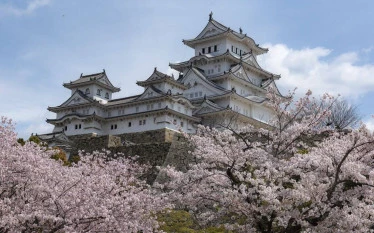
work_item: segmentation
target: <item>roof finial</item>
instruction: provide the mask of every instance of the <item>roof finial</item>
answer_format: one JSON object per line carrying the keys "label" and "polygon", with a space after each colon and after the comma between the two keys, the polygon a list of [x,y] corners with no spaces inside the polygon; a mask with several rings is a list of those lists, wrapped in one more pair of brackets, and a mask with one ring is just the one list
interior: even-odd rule
{"label": "roof finial", "polygon": [[83,75],[83,73],[81,73],[80,77],[84,76]]}
{"label": "roof finial", "polygon": [[105,73],[105,69],[103,69],[103,73]]}
{"label": "roof finial", "polygon": [[157,71],[157,67],[155,67],[154,70],[155,73]]}
{"label": "roof finial", "polygon": [[242,33],[243,32],[241,27],[239,29],[241,35]]}
{"label": "roof finial", "polygon": [[211,11],[209,15],[209,21],[211,21],[212,20],[213,12]]}

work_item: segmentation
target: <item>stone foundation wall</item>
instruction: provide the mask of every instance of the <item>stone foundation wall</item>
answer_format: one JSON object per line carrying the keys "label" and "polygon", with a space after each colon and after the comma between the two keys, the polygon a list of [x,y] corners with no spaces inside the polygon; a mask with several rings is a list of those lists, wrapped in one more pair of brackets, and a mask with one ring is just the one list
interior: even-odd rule
{"label": "stone foundation wall", "polygon": [[90,134],[84,135],[70,136],[69,139],[75,143],[70,154],[73,155],[77,155],[82,150],[89,153],[96,151],[100,151],[104,149],[111,151],[111,154],[115,154],[121,153],[126,157],[137,157],[137,161],[142,164],[150,165],[151,168],[145,176],[148,183],[152,183],[158,176],[158,169],[155,167],[170,164],[178,167],[182,167],[186,164],[187,150],[183,150],[184,146],[185,142],[182,141],[182,137],[175,131],[164,129],[137,133],[118,135],[93,136]]}

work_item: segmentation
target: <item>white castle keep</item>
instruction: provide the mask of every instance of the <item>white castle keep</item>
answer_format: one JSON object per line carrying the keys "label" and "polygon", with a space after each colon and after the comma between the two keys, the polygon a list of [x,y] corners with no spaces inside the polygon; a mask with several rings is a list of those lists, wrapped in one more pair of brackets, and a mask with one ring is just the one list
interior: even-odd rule
{"label": "white castle keep", "polygon": [[43,139],[55,138],[59,135],[71,136],[88,134],[105,135],[115,135],[165,129],[177,131],[181,130],[188,133],[194,133],[198,124],[208,125],[213,127],[228,126],[235,128],[245,124],[265,125],[274,113],[266,104],[267,100],[266,95],[270,87],[280,94],[275,83],[280,77],[261,68],[257,61],[257,56],[266,53],[268,50],[259,46],[252,38],[243,33],[241,29],[237,32],[214,20],[211,13],[207,24],[195,39],[183,40],[184,44],[194,49],[194,56],[187,61],[169,64],[172,69],[180,72],[178,77],[170,76],[159,71],[155,68],[153,73],[145,80],[136,83],[145,89],[142,94],[116,99],[112,99],[112,94],[120,91],[120,88],[113,86],[105,72],[87,75],[81,75],[77,80],[62,84],[71,91],[71,95],[65,102],[58,106],[47,108],[56,114],[56,119],[47,119],[47,122],[54,125],[53,133],[38,136]]}

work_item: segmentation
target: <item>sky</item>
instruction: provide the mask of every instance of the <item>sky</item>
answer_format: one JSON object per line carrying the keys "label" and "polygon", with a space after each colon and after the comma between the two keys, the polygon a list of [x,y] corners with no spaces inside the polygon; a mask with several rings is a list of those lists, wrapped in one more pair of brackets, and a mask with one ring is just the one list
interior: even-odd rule
{"label": "sky", "polygon": [[240,27],[261,46],[269,49],[269,53],[258,57],[260,65],[270,72],[281,75],[278,86],[284,94],[297,87],[298,96],[310,89],[317,96],[327,92],[348,99],[352,104],[357,105],[363,121],[369,128],[374,129],[374,81],[374,13],[374,1],[331,1],[317,0],[313,1],[253,0],[244,1],[196,0],[185,1],[91,0],[72,1],[66,0],[0,0],[0,115],[13,119],[19,137],[28,138],[32,132],[40,134],[52,132],[53,126],[44,122],[48,118],[55,118],[55,114],[47,111],[47,106],[58,106],[70,97],[70,91],[62,86],[63,83],[78,79],[81,73],[88,74],[100,72],[104,69],[113,84],[121,88],[120,92],[115,94],[114,99],[142,93],[143,88],[136,85],[136,81],[146,80],[152,73],[154,68],[169,74],[175,72],[168,67],[169,62],[178,62],[187,60],[193,56],[194,51],[182,43],[182,39],[191,39],[197,36],[207,23],[209,13],[213,12],[214,19],[231,28],[238,31]]}

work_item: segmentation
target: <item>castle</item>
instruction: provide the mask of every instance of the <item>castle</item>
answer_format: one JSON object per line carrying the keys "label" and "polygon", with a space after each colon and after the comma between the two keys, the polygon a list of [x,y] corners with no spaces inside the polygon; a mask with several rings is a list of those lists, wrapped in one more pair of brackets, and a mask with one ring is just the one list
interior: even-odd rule
{"label": "castle", "polygon": [[274,113],[266,104],[266,95],[270,87],[281,95],[275,83],[280,77],[261,68],[257,61],[257,56],[266,53],[268,50],[259,46],[252,38],[243,33],[242,28],[237,32],[214,20],[211,13],[207,24],[201,32],[193,39],[183,40],[184,44],[194,49],[194,56],[187,61],[168,64],[171,68],[180,72],[178,77],[167,75],[155,69],[148,79],[136,83],[145,89],[142,94],[116,99],[112,99],[112,94],[121,90],[113,85],[105,71],[98,73],[86,75],[81,74],[78,79],[62,84],[71,91],[71,96],[61,105],[53,107],[47,107],[49,111],[56,113],[56,119],[47,119],[47,122],[54,125],[53,133],[38,136],[43,140],[54,145],[67,141],[70,136],[85,135],[117,135],[165,129],[173,131],[181,130],[188,133],[194,133],[198,124],[214,127],[230,126],[236,128],[244,124],[253,124],[261,127],[265,125]]}

